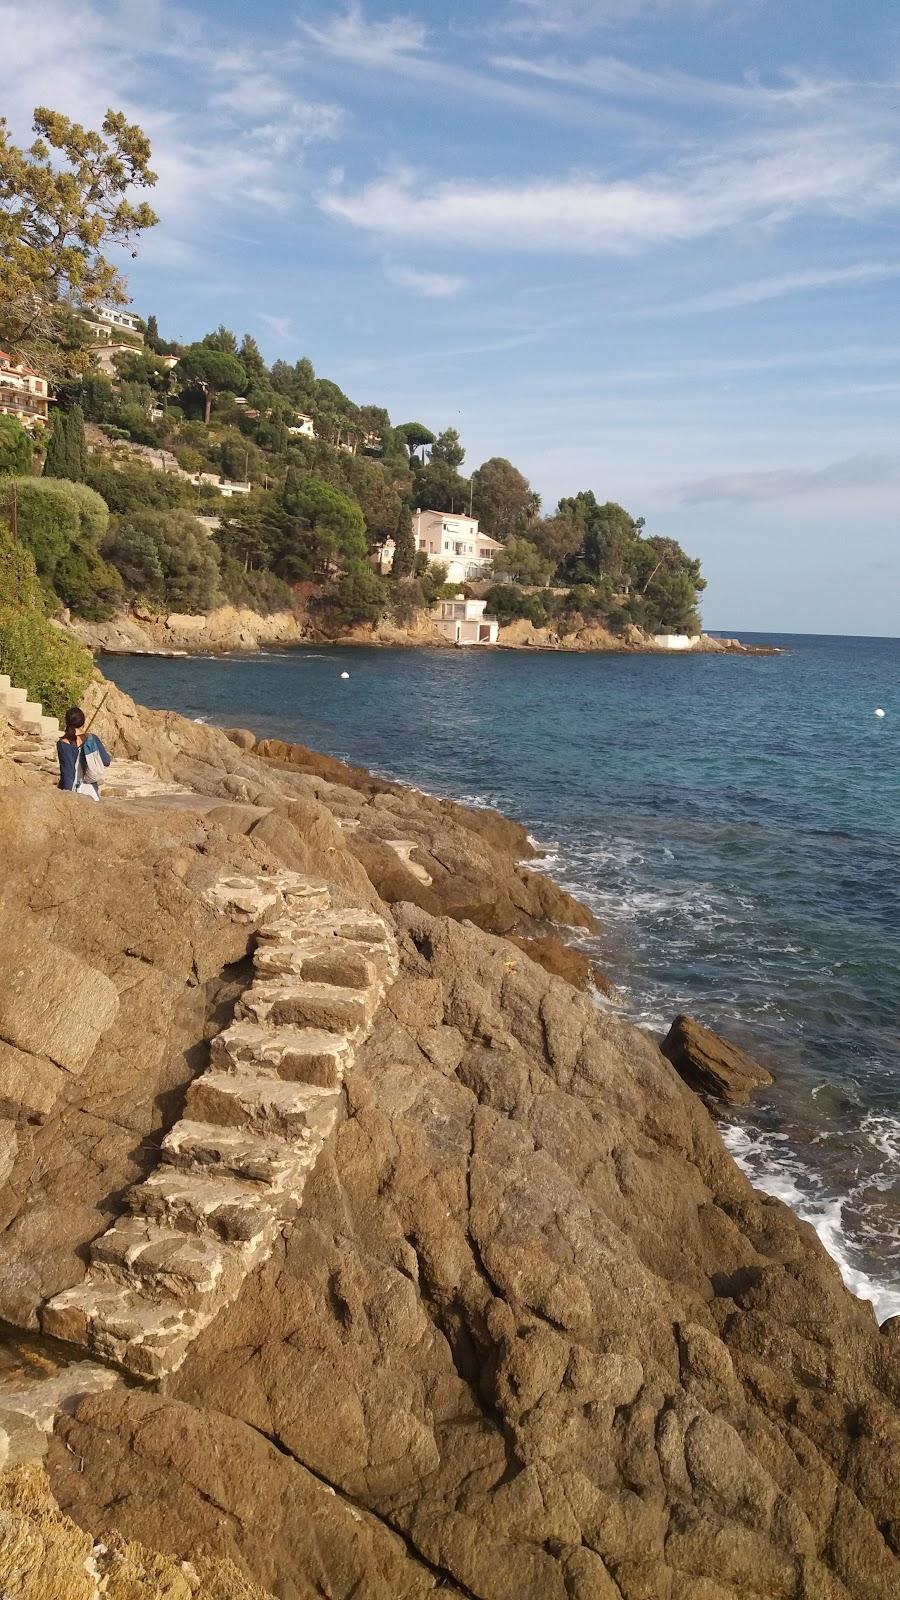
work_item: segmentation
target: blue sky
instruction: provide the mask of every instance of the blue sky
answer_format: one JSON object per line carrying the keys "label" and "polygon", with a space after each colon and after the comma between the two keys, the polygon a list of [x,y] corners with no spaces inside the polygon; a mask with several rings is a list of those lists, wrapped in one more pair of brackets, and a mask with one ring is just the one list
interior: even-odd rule
{"label": "blue sky", "polygon": [[160,181],[154,202],[162,220],[129,268],[136,309],[157,314],[164,336],[192,339],[220,322],[255,334],[268,358],[307,356],[358,401],[386,404],[394,417],[460,428],[470,468],[490,453],[510,456],[552,506],[560,495],[588,487],[621,503],[702,558],[709,584],[703,618],[713,628],[900,634],[900,6],[888,0],[564,0],[416,0],[334,5],[302,0],[0,0],[3,108],[20,141],[39,102],[96,123],[109,103],[128,112],[150,132]]}

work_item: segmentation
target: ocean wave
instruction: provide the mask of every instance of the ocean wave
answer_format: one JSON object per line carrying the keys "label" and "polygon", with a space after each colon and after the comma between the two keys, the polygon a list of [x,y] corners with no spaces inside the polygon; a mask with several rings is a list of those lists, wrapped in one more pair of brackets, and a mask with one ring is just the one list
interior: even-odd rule
{"label": "ocean wave", "polygon": [[[735,1160],[757,1188],[783,1201],[801,1219],[814,1228],[822,1244],[839,1269],[846,1287],[859,1298],[871,1302],[880,1323],[900,1313],[900,1290],[895,1285],[876,1278],[852,1260],[852,1242],[844,1223],[844,1211],[853,1198],[852,1192],[842,1196],[818,1195],[801,1186],[805,1183],[812,1189],[821,1182],[818,1176],[804,1170],[798,1161],[787,1134],[764,1133],[735,1124],[721,1129],[723,1140]],[[892,1119],[875,1119],[892,1122],[892,1130],[886,1135],[890,1141],[900,1138],[900,1125]]]}

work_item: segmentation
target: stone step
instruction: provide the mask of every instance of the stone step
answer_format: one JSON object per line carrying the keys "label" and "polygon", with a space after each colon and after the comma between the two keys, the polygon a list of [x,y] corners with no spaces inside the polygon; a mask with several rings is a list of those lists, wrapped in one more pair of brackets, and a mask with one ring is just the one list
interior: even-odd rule
{"label": "stone step", "polygon": [[225,1298],[211,1297],[201,1305],[190,1305],[170,1296],[156,1296],[135,1286],[129,1286],[89,1273],[82,1283],[54,1297],[40,1312],[43,1333],[81,1346],[143,1378],[154,1379],[178,1369],[190,1345],[226,1302]]}
{"label": "stone step", "polygon": [[61,729],[59,723],[56,718],[48,715],[42,715],[40,722],[40,730],[42,739],[51,740],[55,742],[61,735]]}
{"label": "stone step", "polygon": [[256,980],[241,998],[236,1009],[238,1017],[275,1027],[287,1024],[302,1027],[310,1027],[357,1036],[369,1027],[379,996],[378,989],[362,990],[325,983],[309,982],[275,978],[271,980]]}
{"label": "stone step", "polygon": [[209,1071],[193,1082],[189,1090],[185,1109],[188,1120],[212,1123],[259,1133],[270,1131],[280,1138],[297,1139],[320,1147],[335,1125],[341,1098],[340,1093],[309,1085],[286,1082],[274,1077],[250,1073]]}
{"label": "stone step", "polygon": [[210,1237],[183,1233],[139,1217],[122,1217],[90,1246],[94,1275],[111,1279],[127,1287],[137,1287],[145,1292],[171,1296],[195,1306],[202,1298],[234,1293],[248,1269],[248,1262],[238,1248]]}
{"label": "stone step", "polygon": [[0,705],[11,711],[19,709],[26,705],[28,698],[26,689],[10,686],[0,690]]}
{"label": "stone step", "polygon": [[[281,1218],[290,1210],[285,1194],[263,1184],[234,1177],[163,1166],[129,1192],[127,1198],[130,1212],[165,1227],[198,1234],[208,1234],[231,1243],[247,1245],[255,1252],[263,1249],[276,1235]],[[297,1185],[292,1200],[299,1201],[303,1183]]]}
{"label": "stone step", "polygon": [[246,1020],[237,1022],[221,1033],[212,1041],[210,1063],[212,1069],[226,1072],[243,1071],[254,1067],[289,1082],[300,1082],[330,1089],[340,1089],[346,1071],[353,1061],[354,1053],[352,1044],[344,1035],[311,1028],[284,1027],[270,1028]]}
{"label": "stone step", "polygon": [[0,673],[0,695],[11,688],[11,679],[9,675],[4,673]]}
{"label": "stone step", "polygon": [[325,882],[290,872],[267,873],[264,878],[238,875],[220,879],[208,887],[204,894],[205,901],[216,910],[239,920],[258,923],[269,913],[284,914],[285,907],[292,915],[309,910],[329,908],[330,892]]}
{"label": "stone step", "polygon": [[313,1165],[320,1146],[318,1139],[307,1142],[293,1142],[274,1135],[263,1135],[238,1127],[183,1119],[167,1134],[162,1145],[163,1162],[178,1170],[228,1175],[266,1184],[280,1192],[288,1192],[301,1185]]}
{"label": "stone step", "polygon": [[305,940],[313,933],[320,937],[331,936],[375,944],[392,942],[392,934],[385,920],[375,912],[354,908],[344,910],[333,909],[304,921],[293,915],[276,918],[259,929],[258,935],[259,941],[279,943]]}
{"label": "stone step", "polygon": [[311,933],[305,941],[280,944],[266,942],[255,953],[255,969],[262,978],[286,976],[313,982],[353,989],[364,990],[376,987],[380,977],[378,966],[359,945],[333,938],[322,939]]}

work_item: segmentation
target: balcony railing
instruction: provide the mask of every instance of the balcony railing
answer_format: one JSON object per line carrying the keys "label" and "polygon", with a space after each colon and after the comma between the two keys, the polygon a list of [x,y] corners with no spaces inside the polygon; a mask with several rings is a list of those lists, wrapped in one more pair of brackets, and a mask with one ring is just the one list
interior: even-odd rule
{"label": "balcony railing", "polygon": [[47,409],[47,401],[45,397],[35,395],[28,391],[15,388],[8,388],[0,386],[0,403],[14,407],[18,409],[30,411],[39,415],[46,415]]}

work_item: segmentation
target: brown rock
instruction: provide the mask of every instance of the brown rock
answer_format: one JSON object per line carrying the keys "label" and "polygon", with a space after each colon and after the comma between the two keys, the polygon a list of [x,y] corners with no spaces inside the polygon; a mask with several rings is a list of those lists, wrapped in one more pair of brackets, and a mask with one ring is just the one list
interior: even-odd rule
{"label": "brown rock", "polygon": [[660,1048],[687,1084],[709,1101],[740,1105],[748,1102],[755,1090],[772,1082],[772,1075],[738,1048],[692,1018],[682,1014],[676,1017]]}
{"label": "brown rock", "polygon": [[547,934],[536,937],[508,936],[510,943],[515,945],[552,975],[561,977],[578,989],[586,991],[593,987],[606,996],[613,997],[617,991],[611,979],[582,951],[566,943],[556,935]]}

